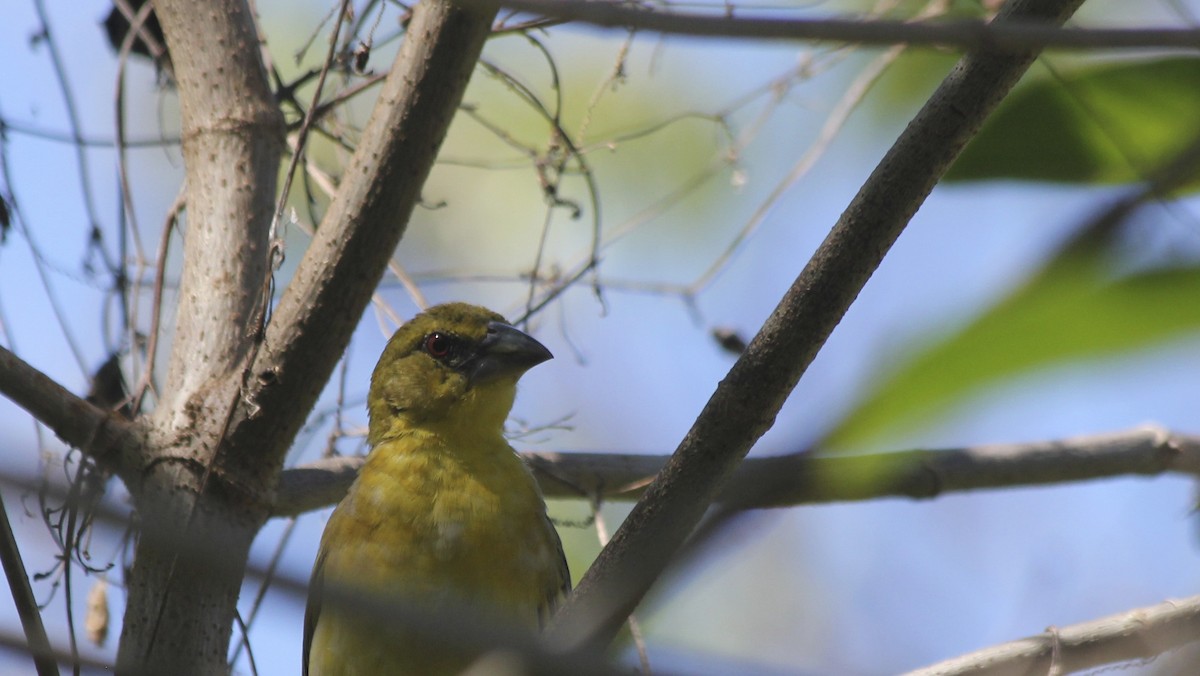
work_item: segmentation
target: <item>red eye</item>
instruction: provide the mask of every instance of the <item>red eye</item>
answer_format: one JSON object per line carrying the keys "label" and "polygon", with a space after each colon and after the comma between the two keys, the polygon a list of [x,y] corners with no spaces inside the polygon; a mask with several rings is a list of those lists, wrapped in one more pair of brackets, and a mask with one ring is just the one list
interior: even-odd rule
{"label": "red eye", "polygon": [[448,356],[451,350],[453,341],[450,337],[445,334],[435,332],[426,336],[424,343],[424,348],[427,353],[436,358],[440,359]]}

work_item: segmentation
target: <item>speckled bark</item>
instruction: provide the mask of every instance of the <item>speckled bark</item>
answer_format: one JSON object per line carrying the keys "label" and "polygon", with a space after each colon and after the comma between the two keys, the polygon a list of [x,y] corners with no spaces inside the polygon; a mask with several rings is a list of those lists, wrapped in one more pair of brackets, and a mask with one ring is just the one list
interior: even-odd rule
{"label": "speckled bark", "polygon": [[144,523],[131,576],[119,655],[121,669],[143,673],[224,674],[234,611],[250,544],[268,515],[282,460],[351,335],[418,198],[491,25],[494,9],[461,10],[442,0],[428,0],[416,6],[408,34],[328,214],[283,296],[263,338],[253,331],[268,275],[268,236],[283,143],[283,120],[268,85],[246,0],[156,0],[178,81],[188,187],[182,277],[165,389],[145,432],[141,466],[126,476]]}

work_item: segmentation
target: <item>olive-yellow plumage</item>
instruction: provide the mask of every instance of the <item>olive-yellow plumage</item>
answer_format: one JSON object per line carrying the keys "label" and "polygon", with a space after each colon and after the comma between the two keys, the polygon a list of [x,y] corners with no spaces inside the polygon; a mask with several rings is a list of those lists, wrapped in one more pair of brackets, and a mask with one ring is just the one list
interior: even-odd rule
{"label": "olive-yellow plumage", "polygon": [[368,398],[370,454],[349,492],[333,512],[325,530],[314,569],[305,621],[304,669],[310,676],[458,673],[476,656],[452,653],[383,626],[376,620],[357,618],[354,609],[322,604],[322,591],[330,585],[461,608],[466,604],[535,629],[569,589],[569,577],[558,536],[546,515],[544,502],[530,473],[502,436],[503,425],[514,401],[517,380],[529,368],[552,357],[542,345],[486,309],[460,302],[433,307],[402,326],[389,341],[373,374]]}

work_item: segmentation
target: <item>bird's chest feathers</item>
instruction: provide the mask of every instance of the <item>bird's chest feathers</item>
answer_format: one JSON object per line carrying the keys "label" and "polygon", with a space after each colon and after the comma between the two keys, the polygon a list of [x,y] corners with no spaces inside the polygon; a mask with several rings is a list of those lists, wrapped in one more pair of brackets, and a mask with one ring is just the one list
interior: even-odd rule
{"label": "bird's chest feathers", "polygon": [[364,532],[362,551],[351,556],[370,559],[371,569],[380,571],[383,583],[421,580],[420,584],[444,585],[462,588],[488,586],[499,580],[525,577],[538,570],[544,570],[553,553],[544,533],[543,507],[531,477],[501,438],[489,448],[463,448],[461,441],[453,453],[442,440],[431,436],[408,442],[386,442],[375,449],[342,509]]}

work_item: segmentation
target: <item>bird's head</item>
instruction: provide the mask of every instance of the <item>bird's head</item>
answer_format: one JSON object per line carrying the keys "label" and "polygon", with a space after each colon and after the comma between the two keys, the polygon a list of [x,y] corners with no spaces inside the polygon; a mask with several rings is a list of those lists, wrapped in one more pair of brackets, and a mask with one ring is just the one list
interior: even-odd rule
{"label": "bird's head", "polygon": [[502,316],[485,308],[464,303],[450,303],[433,307],[418,315],[398,329],[387,344],[372,375],[368,404],[370,423],[368,440],[371,446],[415,428],[475,429],[485,433],[496,433],[501,429],[515,399],[516,381],[530,368],[553,357],[541,343],[507,323]]}

